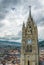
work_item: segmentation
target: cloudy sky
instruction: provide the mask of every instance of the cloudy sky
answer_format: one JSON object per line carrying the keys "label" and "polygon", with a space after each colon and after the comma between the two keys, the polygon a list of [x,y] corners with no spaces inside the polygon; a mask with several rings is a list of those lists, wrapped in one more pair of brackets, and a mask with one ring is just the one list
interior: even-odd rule
{"label": "cloudy sky", "polygon": [[40,40],[44,40],[44,0],[0,0],[0,38],[7,39],[7,40],[10,39],[15,40],[17,43],[17,41],[20,42],[21,40],[21,33],[23,21],[26,23],[27,17],[28,19],[29,9],[29,5],[31,5],[31,8],[32,16],[36,23],[38,28],[38,37]]}

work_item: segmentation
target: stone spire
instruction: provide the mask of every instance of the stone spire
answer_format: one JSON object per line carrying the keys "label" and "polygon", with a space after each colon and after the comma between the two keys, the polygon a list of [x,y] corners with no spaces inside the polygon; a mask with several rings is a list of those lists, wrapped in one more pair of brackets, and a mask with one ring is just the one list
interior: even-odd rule
{"label": "stone spire", "polygon": [[29,16],[31,19],[31,6],[29,6]]}
{"label": "stone spire", "polygon": [[31,6],[29,6],[29,14],[27,23],[30,22],[31,18],[32,20],[31,11]]}
{"label": "stone spire", "polygon": [[31,6],[29,6],[29,15],[27,21],[26,27],[30,26],[31,22],[32,22],[31,19],[32,19],[31,14]]}

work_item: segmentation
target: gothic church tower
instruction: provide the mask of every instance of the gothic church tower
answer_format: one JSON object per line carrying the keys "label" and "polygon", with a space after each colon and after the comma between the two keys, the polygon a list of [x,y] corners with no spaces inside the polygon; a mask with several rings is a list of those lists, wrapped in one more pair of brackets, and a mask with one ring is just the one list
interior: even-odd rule
{"label": "gothic church tower", "polygon": [[22,32],[22,41],[21,54],[21,65],[39,65],[38,61],[39,63],[39,61],[38,57],[39,59],[38,55],[39,57],[38,48],[38,33],[36,24],[35,24],[31,15],[31,8],[30,6],[30,11],[29,15],[26,26],[25,27],[25,23],[23,23]]}

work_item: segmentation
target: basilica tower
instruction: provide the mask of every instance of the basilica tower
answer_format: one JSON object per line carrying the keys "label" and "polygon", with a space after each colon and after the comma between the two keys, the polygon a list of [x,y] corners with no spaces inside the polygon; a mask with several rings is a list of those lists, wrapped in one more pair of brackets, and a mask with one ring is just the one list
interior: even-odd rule
{"label": "basilica tower", "polygon": [[22,41],[21,54],[21,65],[40,65],[38,64],[39,60],[38,58],[39,58],[38,45],[38,32],[37,27],[31,15],[31,8],[30,6],[30,11],[27,22],[26,27],[24,22],[23,24],[22,31]]}

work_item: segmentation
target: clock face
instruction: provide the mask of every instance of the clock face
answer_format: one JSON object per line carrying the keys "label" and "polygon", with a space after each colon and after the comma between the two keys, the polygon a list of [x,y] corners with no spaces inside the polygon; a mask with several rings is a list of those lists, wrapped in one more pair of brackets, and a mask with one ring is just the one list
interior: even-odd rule
{"label": "clock face", "polygon": [[32,40],[30,38],[28,41],[27,39],[27,44],[32,44]]}

